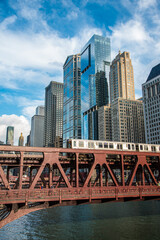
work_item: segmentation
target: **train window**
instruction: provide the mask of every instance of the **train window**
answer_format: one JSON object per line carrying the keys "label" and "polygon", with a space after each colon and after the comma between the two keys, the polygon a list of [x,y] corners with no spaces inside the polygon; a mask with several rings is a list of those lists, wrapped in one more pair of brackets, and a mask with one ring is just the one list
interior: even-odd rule
{"label": "train window", "polygon": [[143,145],[140,145],[140,150],[143,150]]}
{"label": "train window", "polygon": [[76,141],[73,142],[74,147],[76,147]]}
{"label": "train window", "polygon": [[104,148],[108,148],[108,143],[104,143]]}
{"label": "train window", "polygon": [[103,144],[100,142],[99,144],[99,148],[103,148]]}
{"label": "train window", "polygon": [[84,147],[84,142],[83,141],[79,141],[79,147]]}
{"label": "train window", "polygon": [[120,144],[120,148],[122,151],[122,144]]}
{"label": "train window", "polygon": [[132,150],[134,150],[134,144],[132,144]]}
{"label": "train window", "polygon": [[131,147],[129,143],[128,145],[128,149],[131,149]]}
{"label": "train window", "polygon": [[156,147],[155,146],[151,146],[151,150],[152,152],[156,152]]}
{"label": "train window", "polygon": [[113,143],[109,143],[109,148],[113,148]]}
{"label": "train window", "polygon": [[139,149],[139,145],[137,143],[136,145],[136,151],[140,150]]}
{"label": "train window", "polygon": [[91,148],[94,148],[94,142],[91,143]]}
{"label": "train window", "polygon": [[88,148],[94,148],[94,143],[92,142],[88,142]]}
{"label": "train window", "polygon": [[117,144],[117,149],[119,149],[119,144]]}
{"label": "train window", "polygon": [[144,145],[144,150],[148,150],[148,146],[146,145]]}

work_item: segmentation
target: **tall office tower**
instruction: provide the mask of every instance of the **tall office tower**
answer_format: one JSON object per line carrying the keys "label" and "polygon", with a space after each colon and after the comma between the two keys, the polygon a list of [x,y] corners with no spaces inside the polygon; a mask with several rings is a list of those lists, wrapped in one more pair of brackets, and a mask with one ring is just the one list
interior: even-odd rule
{"label": "tall office tower", "polygon": [[110,70],[110,84],[111,108],[112,130],[112,141],[133,142],[138,142],[143,143],[145,142],[144,123],[143,102],[139,100],[135,100],[134,82],[133,69],[129,52],[122,52],[124,53],[119,52],[119,53],[116,57],[112,62]]}
{"label": "tall office tower", "polygon": [[6,140],[6,144],[14,145],[14,127],[12,126],[8,126],[7,129]]}
{"label": "tall office tower", "polygon": [[24,144],[24,138],[22,134],[22,132],[19,138],[18,146],[23,146]]}
{"label": "tall office tower", "polygon": [[63,147],[67,147],[67,139],[71,138],[74,139],[80,139],[81,137],[81,68],[80,63],[81,65],[81,59],[80,54],[76,54],[78,55],[74,55],[68,56],[65,62],[63,67],[64,75],[64,90],[63,111]]}
{"label": "tall office tower", "polygon": [[144,121],[143,102],[139,100],[130,100],[121,98],[117,98],[111,105],[111,109],[112,127],[112,140],[114,141],[127,142],[141,143],[145,143],[145,134]]}
{"label": "tall office tower", "polygon": [[110,59],[111,52],[110,45],[110,39],[96,35],[93,35],[92,37],[83,48],[81,52],[81,71],[82,75],[81,76],[81,109],[83,117],[83,128],[82,133],[84,139],[89,139],[98,140],[98,115],[97,111],[99,107],[109,104],[109,81]]}
{"label": "tall office tower", "polygon": [[45,92],[45,115],[44,134],[44,146],[47,147],[54,147],[55,145],[56,136],[60,138],[58,139],[62,142],[63,119],[63,83],[55,82],[56,81],[51,81],[49,85],[46,87]]}
{"label": "tall office tower", "polygon": [[106,141],[104,140],[111,141],[112,141],[112,133],[111,116],[111,109],[110,105],[106,105],[108,106],[103,106],[98,109],[98,139],[101,140]]}
{"label": "tall office tower", "polygon": [[31,125],[30,142],[30,146],[37,147],[43,147],[43,143],[44,129],[44,106],[38,106],[36,109],[36,115],[33,116],[31,120]]}
{"label": "tall office tower", "polygon": [[119,50],[119,53],[113,61],[110,67],[110,101],[111,103],[115,100],[120,97],[124,99],[136,100],[135,99],[134,81],[133,68],[131,61],[129,52],[125,52],[121,53]]}
{"label": "tall office tower", "polygon": [[142,86],[143,97],[144,107],[145,127],[146,139],[147,144],[148,143],[155,144],[160,144],[160,64],[159,64],[152,68],[152,69],[147,79],[147,80]]}
{"label": "tall office tower", "polygon": [[36,115],[39,115],[44,116],[44,106],[38,106],[36,109]]}
{"label": "tall office tower", "polygon": [[25,145],[26,146],[30,146],[30,142],[31,132],[30,130],[30,133],[27,137],[27,141]]}

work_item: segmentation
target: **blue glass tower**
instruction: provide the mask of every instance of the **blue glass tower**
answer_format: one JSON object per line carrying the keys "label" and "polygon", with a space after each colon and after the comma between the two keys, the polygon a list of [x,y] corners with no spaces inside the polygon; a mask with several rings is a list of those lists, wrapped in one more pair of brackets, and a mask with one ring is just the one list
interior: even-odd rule
{"label": "blue glass tower", "polygon": [[98,116],[97,111],[99,107],[109,104],[109,75],[111,56],[110,40],[111,39],[96,35],[93,35],[92,37],[83,48],[81,52],[81,109],[82,113],[83,125],[82,135],[84,139],[89,139],[98,140]]}
{"label": "blue glass tower", "polygon": [[67,147],[67,140],[71,138],[74,139],[80,139],[81,137],[81,85],[81,69],[80,65],[81,63],[81,59],[80,54],[78,54],[74,55],[68,56],[65,62],[63,67],[64,73],[64,92],[63,113],[63,147]]}

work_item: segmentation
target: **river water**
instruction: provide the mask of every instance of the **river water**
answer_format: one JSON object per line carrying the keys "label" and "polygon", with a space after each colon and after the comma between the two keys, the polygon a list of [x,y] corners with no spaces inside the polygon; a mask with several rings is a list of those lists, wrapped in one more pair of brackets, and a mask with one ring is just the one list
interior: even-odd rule
{"label": "river water", "polygon": [[31,213],[7,225],[0,230],[0,240],[126,240],[160,240],[160,201],[147,201],[145,202],[136,202],[114,203],[93,204],[74,206],[69,206],[57,207],[50,209],[46,209]]}

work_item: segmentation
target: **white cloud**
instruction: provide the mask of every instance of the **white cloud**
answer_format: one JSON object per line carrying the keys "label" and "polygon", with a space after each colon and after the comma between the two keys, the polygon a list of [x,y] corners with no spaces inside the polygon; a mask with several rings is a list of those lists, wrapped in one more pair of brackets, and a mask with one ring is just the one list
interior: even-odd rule
{"label": "white cloud", "polygon": [[[125,22],[118,22],[118,24],[110,28],[112,31],[111,37],[112,41],[112,59],[117,55],[119,50],[124,51],[129,51],[130,53],[134,71],[135,89],[136,91],[140,91],[142,87],[141,86],[146,80],[149,73],[151,69],[150,66],[155,62],[160,62],[159,56],[160,54],[160,28],[159,26],[160,18],[157,12],[156,8],[149,8],[149,15],[145,14],[144,11],[139,11],[138,4],[133,14],[132,18]],[[145,9],[151,5],[156,4],[156,1],[141,1],[141,7],[145,8]]]}
{"label": "white cloud", "polygon": [[74,11],[71,11],[71,12],[67,14],[67,19],[69,20],[73,20],[77,18],[78,16],[78,12]]}
{"label": "white cloud", "polygon": [[18,145],[18,140],[21,133],[22,132],[26,143],[26,138],[30,131],[30,125],[28,120],[23,116],[19,116],[12,114],[14,115],[4,115],[0,116],[0,140],[4,142],[5,144],[6,140],[6,131],[8,126],[14,126],[14,144],[17,145]]}
{"label": "white cloud", "polygon": [[144,9],[143,10],[148,8],[151,7],[155,6],[157,2],[156,0],[139,0],[138,2],[138,6],[140,9]]}
{"label": "white cloud", "polygon": [[[0,86],[6,87],[14,89],[19,88],[23,88],[24,83],[30,84],[36,82],[46,86],[51,80],[54,80],[62,82],[63,80],[62,74],[63,70],[63,65],[67,56],[76,53],[80,51],[84,43],[95,33],[102,34],[101,30],[97,28],[91,28],[90,26],[86,26],[79,34],[73,37],[69,38],[63,38],[58,35],[58,33],[52,30],[48,31],[42,31],[38,33],[29,30],[25,32],[19,32],[8,29],[8,24],[16,20],[15,16],[11,22],[11,17],[4,20],[0,25],[0,34],[1,38],[0,51],[0,70],[1,74],[0,79]],[[58,76],[54,79],[53,75]]]}
{"label": "white cloud", "polygon": [[34,114],[35,116],[35,110],[37,106],[45,105],[44,104],[44,100],[34,100],[21,96],[17,96],[5,94],[1,94],[1,100],[2,98],[5,102],[15,106],[15,105],[22,108],[22,114],[26,117],[29,121],[30,119]]}

